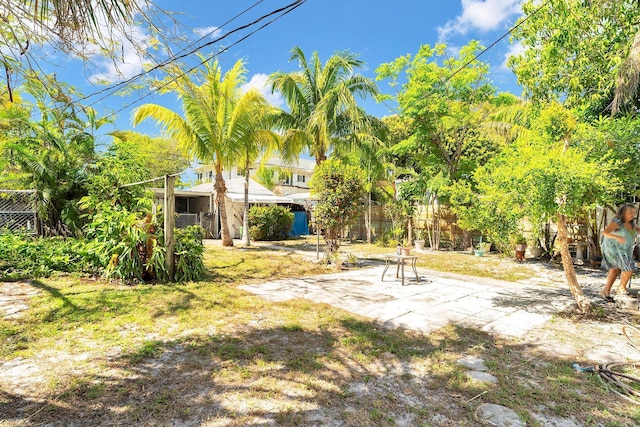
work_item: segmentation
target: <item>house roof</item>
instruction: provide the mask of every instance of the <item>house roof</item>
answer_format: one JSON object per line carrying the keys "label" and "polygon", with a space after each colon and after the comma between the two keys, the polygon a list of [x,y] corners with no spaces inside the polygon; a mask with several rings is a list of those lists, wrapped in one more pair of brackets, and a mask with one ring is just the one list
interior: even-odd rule
{"label": "house roof", "polygon": [[[248,198],[250,203],[295,203],[292,198],[278,196],[251,178],[249,181],[249,193]],[[225,180],[225,184],[227,188],[226,196],[234,202],[244,202],[244,188],[245,178],[238,178]],[[201,184],[190,189],[191,192],[202,192],[211,193],[215,191],[213,182]]]}

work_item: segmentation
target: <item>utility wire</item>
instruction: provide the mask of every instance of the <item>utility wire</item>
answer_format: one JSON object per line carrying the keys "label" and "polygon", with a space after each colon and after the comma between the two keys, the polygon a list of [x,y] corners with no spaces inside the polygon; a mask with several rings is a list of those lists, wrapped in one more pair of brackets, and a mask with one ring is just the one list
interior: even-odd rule
{"label": "utility wire", "polygon": [[447,82],[481,56],[500,42],[523,24],[529,19],[534,16],[542,9],[548,5],[552,0],[548,0],[541,5],[529,15],[512,27],[506,32],[487,47],[485,48],[457,70],[450,75],[445,79],[443,83]]}
{"label": "utility wire", "polygon": [[[92,93],[79,98],[75,101],[79,102],[107,91],[115,92],[119,87],[124,86],[139,78],[167,65],[178,59],[177,55],[179,55],[201,42],[213,34],[218,30],[222,29],[226,26],[263,2],[265,0],[260,0],[255,3],[226,21],[220,26],[204,35],[181,49],[175,54],[170,55],[170,56],[149,69],[132,76],[125,80],[111,85],[98,91]],[[224,38],[236,31],[238,29],[235,29],[214,41],[215,42]],[[201,47],[198,47],[190,51],[184,55],[188,55],[199,49]]]}
{"label": "utility wire", "polygon": [[[230,45],[212,55],[194,66],[165,82],[161,85],[153,90],[155,92],[175,82],[182,77],[196,69],[211,59],[218,56],[258,32],[297,8],[306,2],[306,0],[297,0],[297,1],[284,8],[279,9],[279,11],[285,10],[282,14],[267,22],[250,33],[244,36]],[[127,104],[115,111],[107,115],[106,118],[110,118],[116,115],[154,93],[150,91]],[[90,106],[95,104],[95,102],[89,105]],[[254,21],[251,25],[255,25]],[[268,14],[272,15],[273,13]]]}
{"label": "utility wire", "polygon": [[[272,11],[260,17],[249,23],[236,28],[219,37],[180,54],[171,57],[153,67],[111,87],[106,88],[84,97],[78,100],[86,99],[106,92],[110,92],[87,105],[90,107],[104,100],[123,86],[127,85],[143,76],[147,75],[153,71],[166,66],[195,53],[210,45],[217,43],[238,32],[253,26],[267,18],[281,12],[285,11],[280,17],[288,13],[302,4],[307,0],[298,0],[281,8]],[[247,35],[224,49],[211,56],[213,57],[217,56],[247,38]],[[250,33],[249,36],[264,28],[279,18],[278,17]],[[248,9],[237,15],[240,16],[250,9]],[[148,94],[143,96],[134,103],[147,96]],[[126,108],[133,104],[128,104]],[[193,67],[190,71],[197,67]]]}

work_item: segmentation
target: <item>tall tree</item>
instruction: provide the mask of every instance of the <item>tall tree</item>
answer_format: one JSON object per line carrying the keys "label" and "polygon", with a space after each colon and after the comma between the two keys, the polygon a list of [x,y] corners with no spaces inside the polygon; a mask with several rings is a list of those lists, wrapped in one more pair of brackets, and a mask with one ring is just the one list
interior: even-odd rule
{"label": "tall tree", "polygon": [[[79,223],[77,200],[86,194],[84,186],[88,166],[94,158],[95,131],[108,120],[98,118],[92,109],[77,109],[69,100],[68,94],[73,92],[73,88],[56,81],[55,77],[28,74],[28,79],[20,89],[26,93],[24,97],[16,97],[14,102],[4,102],[0,112],[0,131],[2,138],[0,145],[3,157],[0,181],[6,187],[36,189],[39,197],[39,216],[49,234],[68,234],[77,230]],[[25,101],[26,97],[32,99],[33,103]]]}
{"label": "tall tree", "polygon": [[640,18],[640,3],[634,0],[552,0],[542,3],[535,0],[528,0],[523,5],[524,15],[514,29],[513,38],[522,44],[524,50],[518,55],[511,57],[509,64],[518,77],[518,81],[528,96],[536,100],[546,101],[562,99],[570,108],[577,107],[586,108],[595,117],[613,107],[614,111],[626,104],[632,107],[639,107],[638,86],[640,71],[640,37],[637,23]]}
{"label": "tall tree", "polygon": [[[413,188],[427,189],[428,195],[424,196],[430,205],[437,208],[432,213],[432,228],[427,224],[430,242],[436,249],[439,245],[439,219],[442,204],[447,202],[449,185],[459,180],[468,181],[475,169],[493,156],[499,148],[498,142],[483,131],[482,124],[502,100],[488,78],[489,65],[474,59],[482,47],[476,40],[460,49],[457,56],[451,56],[445,44],[422,45],[416,54],[400,57],[389,63],[380,65],[376,71],[378,80],[389,79],[391,86],[398,90],[396,98],[400,108],[399,117],[408,123],[411,129],[408,137],[399,141],[390,149],[396,158],[396,163],[414,171],[413,176],[419,176],[423,182]],[[470,245],[470,234],[465,232],[465,247]]]}
{"label": "tall tree", "polygon": [[168,138],[156,138],[152,137],[132,131],[114,131],[109,134],[115,138],[109,148],[116,154],[121,153],[125,155],[133,156],[147,171],[147,175],[140,180],[176,174],[185,171],[190,165],[189,159],[181,149],[176,142]]}
{"label": "tall tree", "polygon": [[477,165],[487,160],[496,149],[484,136],[480,131],[481,123],[486,120],[492,110],[492,104],[486,101],[495,98],[495,90],[488,78],[489,65],[473,59],[481,47],[477,41],[473,41],[459,50],[459,57],[450,56],[444,43],[433,47],[423,44],[415,56],[408,55],[398,58],[390,63],[380,65],[376,71],[378,79],[390,79],[392,86],[399,86],[401,81],[407,79],[397,94],[401,117],[411,122],[414,139],[401,141],[402,145],[412,144],[411,151],[421,154],[436,174],[443,171],[446,178],[452,180],[469,177]]}
{"label": "tall tree", "polygon": [[239,102],[241,95],[240,87],[245,81],[246,70],[242,60],[237,61],[233,67],[223,74],[216,59],[204,62],[204,68],[191,74],[186,74],[177,68],[173,70],[173,75],[164,87],[162,91],[174,93],[182,103],[182,114],[156,104],[145,104],[133,111],[133,120],[134,126],[147,119],[151,119],[161,126],[168,137],[176,141],[187,151],[203,162],[213,163],[215,172],[215,182],[214,187],[220,215],[222,240],[223,246],[233,246],[233,241],[229,231],[225,199],[226,187],[222,173],[224,168],[233,165],[241,155],[243,147],[242,140],[245,136],[244,130],[249,126],[248,122],[251,118],[251,103]]}
{"label": "tall tree", "polygon": [[605,158],[593,158],[586,149],[594,131],[588,126],[578,123],[572,112],[557,104],[552,104],[533,117],[529,128],[521,134],[514,144],[508,146],[485,167],[478,168],[475,175],[480,195],[475,201],[476,207],[466,212],[467,220],[471,220],[470,215],[479,210],[486,210],[489,214],[475,219],[478,228],[483,228],[482,222],[491,225],[495,220],[488,217],[501,218],[511,222],[515,217],[521,219],[526,216],[533,223],[542,223],[552,219],[556,221],[558,233],[557,239],[569,287],[580,309],[584,312],[591,311],[591,304],[579,285],[568,248],[566,218],[580,216],[597,205],[610,203],[620,187],[620,183],[613,174],[614,164]]}
{"label": "tall tree", "polygon": [[355,73],[356,69],[361,67],[365,64],[350,52],[338,52],[331,56],[323,66],[317,52],[313,52],[309,62],[300,47],[294,47],[291,52],[290,61],[298,61],[301,70],[288,73],[276,72],[270,76],[272,91],[279,91],[286,101],[289,111],[281,115],[279,124],[283,131],[287,149],[284,153],[285,157],[291,158],[306,149],[315,159],[318,165],[325,160],[330,149],[348,135],[361,132],[378,120],[367,114],[358,105],[358,98],[364,99],[368,96],[375,96],[379,93],[375,82]]}

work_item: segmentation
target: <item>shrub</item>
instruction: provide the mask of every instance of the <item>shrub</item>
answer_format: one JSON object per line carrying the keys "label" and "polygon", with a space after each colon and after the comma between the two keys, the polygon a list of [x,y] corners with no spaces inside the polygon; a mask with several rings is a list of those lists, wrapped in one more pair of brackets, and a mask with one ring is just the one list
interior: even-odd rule
{"label": "shrub", "polygon": [[49,238],[43,238],[21,233],[5,233],[0,235],[0,279],[12,279],[46,277],[50,276],[54,272],[77,272],[94,273],[99,270],[99,266],[86,259],[84,253],[81,249],[83,243],[77,239]]}
{"label": "shrub", "polygon": [[180,229],[176,230],[175,265],[174,279],[176,282],[191,281],[196,281],[204,278],[205,270],[203,260],[204,246],[202,242],[205,235],[204,229],[199,226],[191,226],[184,229]]}
{"label": "shrub", "polygon": [[[170,279],[165,265],[166,257],[163,230],[159,227],[155,217],[150,215],[140,218],[141,214],[131,213],[119,207],[105,207],[94,215],[85,230],[87,239],[40,238],[20,233],[0,234],[0,279],[13,279],[46,277],[55,272],[101,274],[110,279],[119,279],[127,283],[146,281],[166,282]],[[202,260],[204,249],[202,242],[204,231],[199,225],[176,230],[175,262],[174,281],[194,281],[203,278],[205,270]]]}
{"label": "shrub", "polygon": [[[160,219],[150,214],[145,215],[129,212],[121,207],[103,206],[101,210],[93,216],[93,220],[87,228],[87,236],[91,239],[89,252],[95,255],[103,267],[107,278],[119,279],[126,282],[147,281],[165,282],[170,280],[166,264],[166,251],[164,243],[164,231],[160,225]],[[176,244],[174,250],[174,281],[199,280],[205,275],[202,260],[204,249],[202,242],[204,231],[199,225],[176,230]]]}
{"label": "shrub", "polygon": [[287,238],[292,228],[294,220],[294,214],[287,208],[275,205],[268,206],[252,206],[249,211],[249,222],[250,226],[249,231],[252,239],[257,240],[277,240]]}

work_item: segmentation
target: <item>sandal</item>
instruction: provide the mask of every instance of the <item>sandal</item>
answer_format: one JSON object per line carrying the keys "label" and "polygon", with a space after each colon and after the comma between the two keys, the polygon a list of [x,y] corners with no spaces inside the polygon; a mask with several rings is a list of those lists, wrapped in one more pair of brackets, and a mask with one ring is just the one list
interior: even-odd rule
{"label": "sandal", "polygon": [[600,292],[600,296],[607,302],[614,302],[614,298],[612,296],[608,295],[606,295],[602,292]]}

